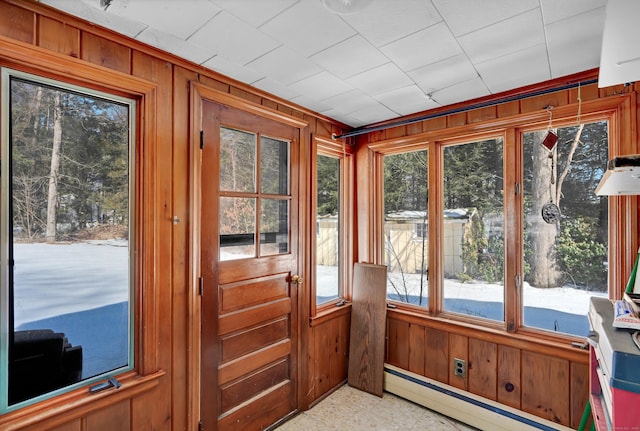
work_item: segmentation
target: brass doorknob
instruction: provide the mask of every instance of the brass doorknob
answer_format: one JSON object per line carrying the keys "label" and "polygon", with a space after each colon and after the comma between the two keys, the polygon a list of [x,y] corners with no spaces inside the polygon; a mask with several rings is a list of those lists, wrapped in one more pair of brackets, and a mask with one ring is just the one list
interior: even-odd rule
{"label": "brass doorknob", "polygon": [[293,275],[291,278],[291,283],[293,284],[302,285],[303,283],[303,278],[298,275]]}

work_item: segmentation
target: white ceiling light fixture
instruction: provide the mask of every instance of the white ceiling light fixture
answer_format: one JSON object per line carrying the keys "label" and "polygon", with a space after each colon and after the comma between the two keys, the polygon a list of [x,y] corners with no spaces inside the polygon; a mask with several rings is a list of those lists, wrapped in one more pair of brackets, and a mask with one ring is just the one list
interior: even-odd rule
{"label": "white ceiling light fixture", "polygon": [[331,12],[335,14],[342,15],[350,15],[358,13],[368,6],[374,0],[321,0],[323,5]]}

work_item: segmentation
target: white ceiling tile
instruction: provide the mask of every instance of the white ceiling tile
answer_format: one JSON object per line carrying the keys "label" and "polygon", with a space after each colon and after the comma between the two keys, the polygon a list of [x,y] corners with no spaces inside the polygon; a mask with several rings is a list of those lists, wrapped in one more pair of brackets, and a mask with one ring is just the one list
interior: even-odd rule
{"label": "white ceiling tile", "polygon": [[150,2],[142,0],[113,0],[106,12],[126,18],[131,17],[141,17],[147,25],[162,32],[182,39],[186,39],[222,10],[207,0],[188,0],[189,7],[197,9],[197,14],[184,14],[185,3],[172,0],[154,0]]}
{"label": "white ceiling tile", "polygon": [[556,0],[540,0],[544,22],[548,25],[548,24],[563,20],[570,17],[599,8],[603,8],[607,5],[607,0],[564,0],[560,1]]}
{"label": "white ceiling tile", "polygon": [[578,70],[587,70],[599,67],[600,63],[600,54],[603,34],[604,14],[601,9],[595,9],[546,26],[549,59],[551,64],[551,74],[553,78],[573,73]]}
{"label": "white ceiling tile", "polygon": [[352,90],[352,87],[328,72],[322,72],[292,84],[290,87],[295,91],[306,96],[311,99],[315,99],[321,101],[330,97]]}
{"label": "white ceiling tile", "polygon": [[361,124],[370,124],[398,117],[400,115],[393,111],[376,101],[376,102],[370,105],[365,108],[358,111],[352,112],[349,116],[356,119]]}
{"label": "white ceiling tile", "polygon": [[514,16],[539,7],[539,0],[519,0],[515,1],[493,0],[484,0],[480,1],[476,0],[431,0],[446,21],[454,35],[458,37],[499,22]]}
{"label": "white ceiling tile", "polygon": [[243,65],[274,49],[281,44],[269,37],[230,14],[223,11],[216,16],[192,35],[187,41],[203,47],[211,46],[215,46],[216,52],[231,60]]}
{"label": "white ceiling tile", "polygon": [[409,71],[428,64],[434,63],[438,61],[458,54],[462,51],[458,43],[449,30],[446,24],[442,23],[438,23],[431,27],[425,29],[384,46],[380,48],[382,52],[388,56],[395,64],[405,71]]}
{"label": "white ceiling tile", "polygon": [[313,97],[309,97],[306,95],[301,95],[288,100],[292,102],[305,107],[314,111],[320,113],[326,112],[332,108],[329,104],[316,100],[318,99]]}
{"label": "white ceiling tile", "polygon": [[263,78],[252,83],[252,85],[263,90],[268,92],[272,94],[277,94],[281,98],[289,100],[301,95],[290,88],[275,80],[270,78]]}
{"label": "white ceiling tile", "polygon": [[423,0],[405,0],[399,1],[376,0],[360,13],[346,16],[342,18],[347,22],[372,44],[378,47],[382,46],[437,23],[443,20],[430,2]]}
{"label": "white ceiling tile", "polygon": [[275,80],[277,80],[286,85],[288,85],[323,71],[320,67],[298,53],[285,46],[281,46],[248,63],[247,66],[255,70],[259,71]]}
{"label": "white ceiling tile", "polygon": [[434,93],[433,97],[435,102],[442,106],[452,104],[461,101],[471,100],[473,99],[490,95],[490,93],[485,85],[480,78],[476,78],[469,81],[452,86]]}
{"label": "white ceiling tile", "polygon": [[377,94],[397,88],[410,85],[412,82],[405,72],[392,63],[388,63],[379,67],[375,68],[354,76],[346,80],[351,85],[369,94]]}
{"label": "white ceiling tile", "polygon": [[479,75],[465,54],[460,54],[455,56],[414,70],[408,73],[415,83],[426,93],[431,93],[440,89],[448,87],[458,83],[467,81]]}
{"label": "white ceiling tile", "polygon": [[242,82],[248,83],[250,84],[264,77],[264,75],[249,68],[242,66],[237,63],[230,60],[221,55],[217,55],[202,64],[203,66],[227,76],[228,76]]}
{"label": "white ceiling tile", "polygon": [[492,93],[496,93],[544,81],[551,78],[545,45],[541,44],[536,46],[521,50],[511,54],[487,61],[476,65],[481,78]]}
{"label": "white ceiling tile", "polygon": [[361,36],[357,35],[324,50],[310,57],[310,60],[341,79],[345,79],[357,74],[374,68],[383,64],[388,63],[389,59],[374,47]]}
{"label": "white ceiling tile", "polygon": [[[263,0],[211,0],[217,5],[242,20],[255,27],[260,26],[298,1],[299,0],[271,0],[267,1]],[[176,1],[174,0],[166,0],[169,1]]]}
{"label": "white ceiling tile", "polygon": [[322,101],[333,108],[324,114],[331,115],[330,113],[337,115],[343,115],[363,109],[370,104],[374,102],[373,98],[365,93],[357,89],[355,89],[326,99]]}
{"label": "white ceiling tile", "polygon": [[149,28],[138,34],[137,39],[147,44],[158,48],[170,53],[177,52],[181,52],[181,57],[194,63],[201,64],[215,55],[211,48],[204,48],[185,41],[175,36],[166,34],[151,28]]}
{"label": "white ceiling tile", "polygon": [[395,90],[375,96],[375,99],[390,109],[402,115],[406,115],[437,107],[437,104],[425,96],[422,90],[417,85],[413,85]]}
{"label": "white ceiling tile", "polygon": [[306,0],[300,1],[260,27],[261,31],[306,56],[312,55],[354,35],[355,31],[336,15],[325,9],[319,0]]}
{"label": "white ceiling tile", "polygon": [[545,37],[539,8],[512,18],[467,34],[459,38],[465,52],[474,63],[479,63],[537,45],[545,43]]}

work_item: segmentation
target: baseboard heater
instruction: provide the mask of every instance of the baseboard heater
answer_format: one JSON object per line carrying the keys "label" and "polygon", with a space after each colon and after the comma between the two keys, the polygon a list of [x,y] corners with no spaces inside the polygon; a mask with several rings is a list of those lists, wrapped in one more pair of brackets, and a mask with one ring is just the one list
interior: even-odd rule
{"label": "baseboard heater", "polygon": [[482,430],[493,431],[531,431],[535,430],[552,431],[572,431],[572,429],[496,402],[458,389],[385,363],[384,370],[384,389],[388,392]]}

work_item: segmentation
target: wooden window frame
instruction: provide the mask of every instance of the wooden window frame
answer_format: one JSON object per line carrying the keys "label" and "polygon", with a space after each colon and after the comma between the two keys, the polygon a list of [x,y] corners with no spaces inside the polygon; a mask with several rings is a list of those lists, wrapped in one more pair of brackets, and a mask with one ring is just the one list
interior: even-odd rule
{"label": "wooden window frame", "polygon": [[[339,258],[343,264],[339,271],[339,277],[340,289],[337,298],[318,305],[316,299],[316,270],[315,263],[317,240],[317,235],[311,235],[310,247],[312,259],[308,272],[311,283],[311,318],[312,324],[320,323],[337,311],[349,301],[351,297],[352,262],[353,262],[353,212],[354,205],[353,201],[354,165],[353,148],[342,139],[338,140],[320,136],[313,136],[311,154],[311,216],[310,220],[314,225],[309,227],[311,232],[316,232],[317,208],[317,155],[323,155],[339,159],[340,180],[339,184],[340,194],[339,199],[340,211],[338,223],[340,227],[339,252]],[[342,304],[338,308],[336,304]]]}
{"label": "wooden window frame", "polygon": [[156,387],[165,372],[159,369],[158,357],[159,321],[159,294],[155,270],[158,266],[159,252],[154,239],[161,212],[155,210],[157,191],[155,177],[157,166],[156,106],[157,102],[157,85],[142,79],[98,66],[14,40],[0,39],[0,66],[64,83],[136,100],[137,110],[133,115],[137,126],[135,140],[135,187],[133,191],[136,207],[132,222],[135,234],[132,253],[135,257],[133,266],[134,302],[134,369],[116,376],[122,385],[118,390],[107,390],[91,395],[87,385],[10,412],[0,416],[0,428],[8,430],[20,428],[38,423],[43,426],[54,427],[80,417],[91,411],[109,406]]}
{"label": "wooden window frame", "polygon": [[[429,156],[429,225],[441,226],[442,192],[442,148],[446,144],[469,142],[502,136],[504,140],[504,165],[511,168],[505,170],[504,191],[505,218],[512,233],[505,233],[505,321],[497,323],[444,312],[443,307],[441,241],[435,229],[429,230],[429,265],[430,269],[429,292],[429,309],[394,301],[394,312],[423,319],[429,319],[481,331],[509,334],[514,338],[530,341],[535,340],[542,343],[575,350],[571,343],[583,339],[565,334],[557,334],[523,325],[521,289],[515,287],[516,275],[522,274],[522,262],[519,258],[522,241],[522,226],[518,216],[522,210],[522,196],[516,194],[515,185],[522,169],[520,136],[523,131],[546,128],[548,124],[548,111],[537,112],[430,131],[404,137],[387,139],[367,144],[360,153],[367,156],[358,158],[360,164],[363,160],[374,169],[373,180],[367,191],[373,198],[372,210],[366,213],[366,224],[372,233],[367,243],[367,252],[374,262],[382,262],[384,244],[383,221],[383,157],[387,155],[427,149]],[[638,145],[633,134],[634,108],[634,94],[622,94],[554,108],[554,127],[575,124],[578,113],[582,123],[604,120],[609,121],[609,157],[637,152]],[[638,245],[638,199],[638,197],[609,197],[609,297],[616,300],[621,297],[634,261]]]}

